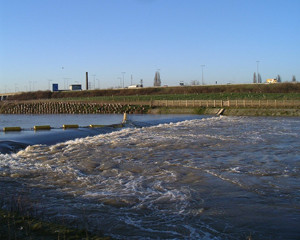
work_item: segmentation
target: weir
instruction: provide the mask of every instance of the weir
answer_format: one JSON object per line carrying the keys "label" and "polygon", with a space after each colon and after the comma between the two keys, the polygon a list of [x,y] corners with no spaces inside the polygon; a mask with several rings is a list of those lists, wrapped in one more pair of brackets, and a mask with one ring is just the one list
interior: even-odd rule
{"label": "weir", "polygon": [[223,114],[225,109],[224,108],[220,108],[222,109],[219,109],[216,115],[219,116]]}

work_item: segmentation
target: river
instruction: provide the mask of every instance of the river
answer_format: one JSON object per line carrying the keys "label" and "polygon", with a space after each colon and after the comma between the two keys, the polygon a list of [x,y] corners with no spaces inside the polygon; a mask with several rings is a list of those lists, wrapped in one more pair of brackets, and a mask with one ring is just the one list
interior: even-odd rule
{"label": "river", "polygon": [[[188,115],[130,115],[124,128],[105,127],[100,129],[84,128],[90,124],[113,124],[122,122],[122,115],[0,115],[0,127],[11,126],[20,126],[26,130],[16,133],[0,133],[0,190],[2,207],[6,208],[16,199],[21,199],[23,208],[30,210],[33,214],[46,220],[62,222],[76,226],[84,227],[95,232],[100,231],[107,235],[119,239],[300,239],[300,118],[270,117],[224,117]],[[49,131],[33,132],[30,127],[47,124],[56,128]],[[80,129],[66,130],[59,129],[64,124],[80,124]]]}

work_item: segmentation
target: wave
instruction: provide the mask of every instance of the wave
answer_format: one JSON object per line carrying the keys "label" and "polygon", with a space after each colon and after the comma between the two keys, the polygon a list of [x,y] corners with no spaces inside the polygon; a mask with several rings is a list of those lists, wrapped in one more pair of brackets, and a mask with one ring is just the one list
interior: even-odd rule
{"label": "wave", "polygon": [[[3,137],[4,141],[0,141],[0,153],[5,154],[10,153],[14,153],[24,148],[29,145],[41,144],[48,145],[53,145],[57,143],[60,143],[79,138],[83,138],[91,136],[95,136],[100,134],[104,134],[120,130],[117,123],[113,125],[107,125],[106,127],[96,128],[80,127],[82,128],[65,130],[59,129],[53,129],[49,131],[42,131],[34,132],[29,130],[20,132],[21,133],[5,134]],[[134,128],[140,128],[145,127],[156,126],[160,124],[166,124],[179,122],[184,121],[187,119],[191,119],[198,118],[197,116],[189,116],[179,117],[179,116],[167,118],[160,119],[149,119],[143,120],[144,115],[142,116],[137,115],[138,121],[133,120],[129,120],[124,127],[133,129]]]}
{"label": "wave", "polygon": [[[259,215],[265,221],[270,222],[279,229],[281,225],[272,214],[275,205],[284,219],[298,217],[285,202],[294,202],[295,207],[300,197],[296,190],[300,185],[292,179],[299,178],[299,151],[296,147],[299,134],[293,130],[299,128],[298,122],[284,124],[277,119],[263,122],[259,124],[251,118],[235,117],[212,117],[207,118],[160,122],[129,121],[124,129],[107,129],[103,132],[92,132],[96,135],[68,139],[54,144],[40,144],[30,145],[14,153],[0,155],[0,176],[25,183],[36,190],[31,193],[41,193],[45,200],[45,209],[51,209],[52,213],[67,206],[65,214],[76,215],[80,218],[78,207],[82,204],[90,220],[89,224],[95,227],[102,226],[105,231],[120,239],[128,238],[130,233],[134,232],[137,240],[147,236],[151,239],[165,238],[186,239],[193,235],[195,239],[205,238],[210,239],[241,239],[244,233],[253,230],[246,227]],[[283,128],[288,129],[274,144],[274,137],[280,133],[271,130]],[[222,235],[221,230],[225,228],[234,235]],[[242,212],[234,205],[239,203],[245,218],[236,215]],[[287,140],[290,146],[283,148]],[[76,136],[80,130],[73,130]],[[271,202],[272,206],[261,204]],[[100,225],[98,219],[105,219]],[[263,212],[255,211],[255,207]],[[47,198],[47,191],[51,191]],[[260,229],[259,224],[255,228]]]}
{"label": "wave", "polygon": [[28,144],[20,142],[12,141],[0,141],[0,153],[5,154],[6,154],[19,151],[21,149],[27,148]]}

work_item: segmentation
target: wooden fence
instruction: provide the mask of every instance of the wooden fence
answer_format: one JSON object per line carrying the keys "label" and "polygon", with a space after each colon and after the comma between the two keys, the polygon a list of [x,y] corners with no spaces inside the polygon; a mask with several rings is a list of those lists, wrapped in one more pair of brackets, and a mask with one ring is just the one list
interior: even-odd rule
{"label": "wooden fence", "polygon": [[150,105],[153,106],[176,107],[225,107],[246,108],[300,108],[300,100],[153,100]]}
{"label": "wooden fence", "polygon": [[[84,102],[80,101],[70,101],[70,102],[79,104],[83,104],[88,102],[98,104],[114,104],[143,105],[153,107],[212,107],[221,108],[225,107],[240,108],[300,108],[300,100],[147,100],[129,100],[124,97],[124,100],[92,101],[94,100]],[[37,100],[35,101],[29,101],[32,102],[41,102],[41,100]],[[46,99],[45,102],[49,102]],[[1,101],[0,106],[1,108]]]}

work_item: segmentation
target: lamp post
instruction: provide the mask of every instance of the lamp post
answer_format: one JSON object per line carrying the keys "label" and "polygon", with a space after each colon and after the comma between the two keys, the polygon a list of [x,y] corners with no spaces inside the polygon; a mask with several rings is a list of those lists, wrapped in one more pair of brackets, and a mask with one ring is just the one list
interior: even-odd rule
{"label": "lamp post", "polygon": [[124,76],[126,72],[122,72],[123,78],[123,89],[124,87]]}
{"label": "lamp post", "polygon": [[201,65],[202,71],[202,85],[204,85],[204,80],[203,69],[205,66],[206,65]]}
{"label": "lamp post", "polygon": [[51,84],[52,80],[50,79],[48,79],[48,87],[51,92]]}

